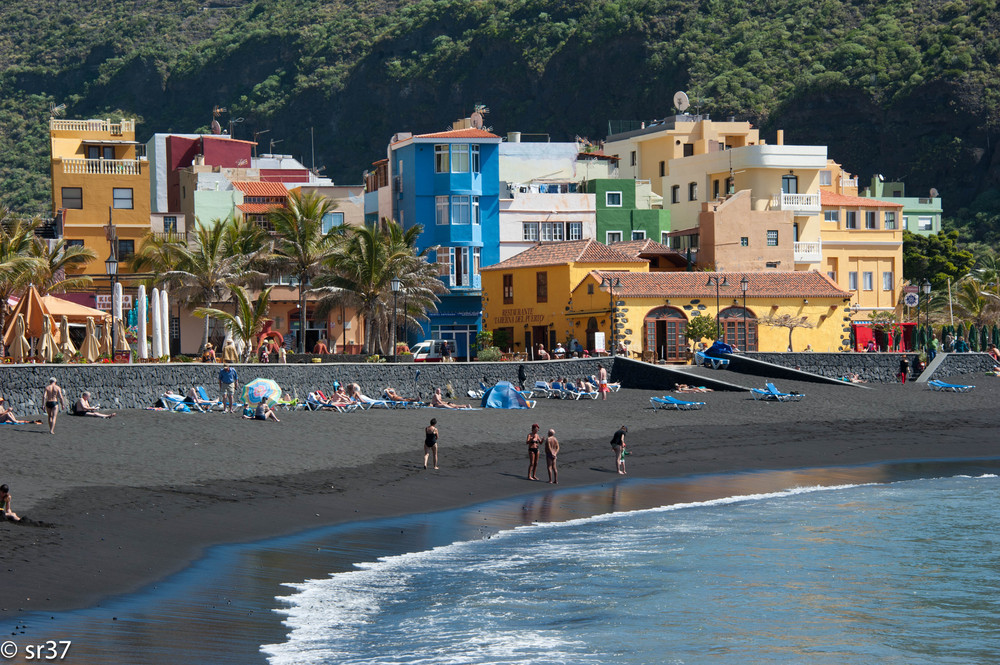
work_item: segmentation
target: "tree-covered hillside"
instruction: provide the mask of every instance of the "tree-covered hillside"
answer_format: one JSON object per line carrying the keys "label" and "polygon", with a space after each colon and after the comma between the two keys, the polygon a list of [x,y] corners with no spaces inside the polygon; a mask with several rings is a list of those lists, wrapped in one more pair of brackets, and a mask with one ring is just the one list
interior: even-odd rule
{"label": "tree-covered hillside", "polygon": [[672,92],[685,89],[705,113],[751,119],[770,135],[781,126],[788,142],[828,144],[832,156],[854,172],[904,179],[913,195],[937,186],[952,214],[961,209],[970,220],[983,210],[1000,219],[988,191],[997,186],[1000,163],[996,148],[1000,95],[1000,17],[996,0],[701,0],[596,0],[585,3],[568,0],[130,0],[6,0],[0,10],[0,201],[20,210],[46,210],[48,203],[46,125],[50,104],[67,104],[67,117],[99,117],[119,111],[141,118],[140,139],[156,131],[190,131],[208,126],[213,105],[228,107],[238,139],[262,130],[261,149],[297,154],[310,164],[310,126],[315,128],[316,161],[339,183],[357,183],[369,163],[384,156],[387,141],[395,131],[435,132],[482,102],[493,110],[487,120],[497,132],[549,133],[554,140],[605,137],[609,120],[645,120],[670,114]]}

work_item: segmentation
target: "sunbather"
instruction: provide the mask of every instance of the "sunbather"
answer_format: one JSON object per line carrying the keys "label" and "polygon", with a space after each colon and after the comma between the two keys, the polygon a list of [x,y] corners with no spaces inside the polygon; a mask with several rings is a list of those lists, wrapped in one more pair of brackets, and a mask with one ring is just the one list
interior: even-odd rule
{"label": "sunbather", "polygon": [[576,385],[578,389],[583,392],[595,392],[596,389],[594,385],[582,378],[578,380]]}
{"label": "sunbather", "polygon": [[40,424],[41,420],[27,421],[17,419],[11,407],[7,406],[4,398],[0,397],[0,423],[23,424]]}
{"label": "sunbather", "polygon": [[677,384],[676,389],[675,387],[676,392],[685,393],[703,393],[712,392],[712,390],[705,387],[698,387],[692,386],[685,384]]}
{"label": "sunbather", "polygon": [[245,419],[263,420],[261,421],[272,420],[275,422],[280,422],[275,413],[274,410],[269,407],[266,402],[260,402],[251,416],[245,414],[241,417]]}
{"label": "sunbather", "polygon": [[468,404],[453,404],[444,401],[441,392],[441,388],[437,387],[431,401],[431,406],[438,408],[461,409],[468,409],[473,408]]}
{"label": "sunbather", "polygon": [[117,413],[105,414],[100,413],[97,408],[90,405],[89,400],[92,393],[84,391],[78,400],[74,404],[70,414],[77,416],[89,416],[101,418],[109,418],[114,417]]}
{"label": "sunbather", "polygon": [[191,387],[188,391],[185,399],[203,408],[210,408],[215,405],[215,402],[201,398],[195,387]]}
{"label": "sunbather", "polygon": [[396,392],[393,388],[387,387],[384,391],[384,395],[385,399],[393,401],[402,402],[410,402],[408,403],[418,402],[419,400],[415,398],[407,398],[403,397]]}

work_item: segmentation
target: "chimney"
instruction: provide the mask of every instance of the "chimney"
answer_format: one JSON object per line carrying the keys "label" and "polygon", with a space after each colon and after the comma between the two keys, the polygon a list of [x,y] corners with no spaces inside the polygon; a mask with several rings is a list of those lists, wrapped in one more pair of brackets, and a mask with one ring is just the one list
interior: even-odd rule
{"label": "chimney", "polygon": [[778,129],[777,131],[776,142],[777,145],[783,145],[784,143],[784,133],[783,129]]}

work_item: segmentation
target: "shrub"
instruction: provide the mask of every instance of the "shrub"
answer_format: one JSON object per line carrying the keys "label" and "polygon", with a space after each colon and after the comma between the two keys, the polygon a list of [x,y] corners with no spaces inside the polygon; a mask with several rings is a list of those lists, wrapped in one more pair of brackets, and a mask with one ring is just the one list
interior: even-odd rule
{"label": "shrub", "polygon": [[497,361],[501,359],[502,353],[499,347],[491,346],[480,350],[477,355],[477,359],[481,361]]}

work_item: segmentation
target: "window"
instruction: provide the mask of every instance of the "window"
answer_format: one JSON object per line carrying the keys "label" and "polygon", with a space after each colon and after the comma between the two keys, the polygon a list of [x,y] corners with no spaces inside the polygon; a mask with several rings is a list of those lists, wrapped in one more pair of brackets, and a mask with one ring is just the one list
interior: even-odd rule
{"label": "window", "polygon": [[547,302],[547,272],[538,272],[536,275],[536,301],[539,303],[543,303]]}
{"label": "window", "polygon": [[472,223],[477,225],[481,223],[480,208],[480,196],[471,196],[471,207]]}
{"label": "window", "polygon": [[858,273],[854,271],[850,271],[848,275],[848,286],[849,290],[857,291],[858,287]]}
{"label": "window", "polygon": [[887,230],[896,230],[896,214],[893,210],[893,212],[884,212],[884,228]]}
{"label": "window", "polygon": [[480,145],[469,145],[470,151],[471,165],[471,169],[473,173],[480,173]]}
{"label": "window", "polygon": [[819,182],[820,186],[832,186],[832,171],[828,170],[821,170],[819,173]]}
{"label": "window", "polygon": [[589,283],[587,287],[587,294],[589,295],[593,295],[594,293],[594,285],[593,283]]}
{"label": "window", "polygon": [[834,282],[836,282],[837,278],[837,273],[834,271],[830,271],[827,273],[829,278]]}
{"label": "window", "polygon": [[839,210],[828,210],[824,212],[824,221],[829,222],[839,222]]}
{"label": "window", "polygon": [[559,222],[542,222],[540,225],[540,236],[541,241],[546,242],[560,241],[564,240],[564,230],[563,223]]}
{"label": "window", "polygon": [[933,230],[933,217],[925,216],[919,216],[918,219],[918,230],[925,231],[929,231]]}
{"label": "window", "polygon": [[675,204],[679,202],[679,185],[673,185],[671,188],[671,204]]}
{"label": "window", "polygon": [[[176,216],[165,216],[163,219],[163,229],[164,233],[169,233],[173,234],[177,233],[177,220]],[[340,212],[341,216],[344,214]],[[326,232],[324,229],[324,233]]]}
{"label": "window", "polygon": [[740,245],[743,247],[748,247],[749,245],[749,238],[747,237],[741,237],[740,241]]}
{"label": "window", "polygon": [[622,207],[622,192],[618,191],[610,191],[606,193],[606,207]]}
{"label": "window", "polygon": [[782,192],[786,194],[797,194],[798,190],[797,186],[798,180],[797,176],[793,175],[782,175]]}
{"label": "window", "polygon": [[539,241],[539,230],[537,222],[525,222],[523,225],[523,240],[528,241]]}
{"label": "window", "polygon": [[469,144],[453,144],[451,147],[451,173],[464,173],[469,172],[470,168],[469,149]]}
{"label": "window", "polygon": [[873,273],[869,271],[865,271],[862,275],[863,286],[863,290],[868,291],[873,290]]}
{"label": "window", "polygon": [[688,184],[688,201],[695,201],[698,199],[697,184],[698,183],[692,182]]}
{"label": "window", "polygon": [[74,246],[85,247],[85,242],[81,239],[65,239],[65,247],[76,247]]}
{"label": "window", "polygon": [[646,238],[646,234],[645,230],[633,230],[631,234],[631,240],[643,240]]}
{"label": "window", "polygon": [[683,144],[683,157],[694,156],[694,144],[690,143]]}
{"label": "window", "polygon": [[513,274],[502,274],[503,286],[503,304],[513,304]]}
{"label": "window", "polygon": [[435,153],[435,173],[445,173],[449,172],[449,145],[445,144],[439,144],[434,147]]}
{"label": "window", "polygon": [[778,246],[778,230],[767,230],[766,234],[767,240],[767,246]]}
{"label": "window", "polygon": [[113,188],[113,208],[118,209],[133,209],[133,188]]}
{"label": "window", "polygon": [[663,244],[669,247],[670,239],[669,232],[661,232],[661,244]]}
{"label": "window", "polygon": [[635,166],[637,162],[637,155],[636,151],[631,151],[630,160],[630,162],[631,166]]}
{"label": "window", "polygon": [[877,211],[865,211],[865,228],[869,230],[877,229]]}
{"label": "window", "polygon": [[69,209],[82,209],[82,188],[78,187],[64,187],[61,189],[62,195],[62,207]]}
{"label": "window", "polygon": [[451,204],[451,220],[452,224],[461,225],[465,225],[469,224],[471,219],[470,196],[466,195],[457,195],[452,197]]}
{"label": "window", "polygon": [[[481,247],[474,247],[473,252],[472,275],[477,277],[480,273],[481,263]],[[470,285],[475,286],[474,282]]]}
{"label": "window", "polygon": [[448,196],[435,196],[435,219],[437,225],[447,225],[449,222],[449,203]]}
{"label": "window", "polygon": [[882,272],[883,284],[882,288],[886,291],[893,291],[894,287],[893,272]]}
{"label": "window", "polygon": [[606,244],[610,245],[613,243],[622,241],[622,232],[618,231],[607,231],[606,234]]}
{"label": "window", "polygon": [[845,229],[858,229],[857,211],[845,211]]}
{"label": "window", "polygon": [[439,274],[447,285],[453,285],[453,274],[451,256],[452,252],[452,248],[442,247],[436,251],[436,262],[439,268]]}
{"label": "window", "polygon": [[720,194],[720,181],[716,178],[713,182],[713,192],[712,199],[718,199]]}
{"label": "window", "polygon": [[[325,234],[329,233],[334,227],[343,226],[345,220],[343,212],[329,212],[324,214],[322,220],[322,233]],[[176,229],[176,218],[165,218],[164,223],[164,229],[166,232],[167,219],[174,219],[174,226]],[[402,225],[402,218],[400,222]]]}
{"label": "window", "polygon": [[453,286],[469,286],[467,275],[468,265],[468,247],[457,247],[453,249],[454,264],[453,262]]}
{"label": "window", "polygon": [[117,249],[117,259],[120,261],[126,261],[131,260],[134,254],[134,240],[130,239],[119,239]]}
{"label": "window", "polygon": [[726,179],[726,191],[727,195],[731,195],[735,193],[735,180],[732,176]]}
{"label": "window", "polygon": [[582,222],[569,222],[567,225],[567,240],[579,240],[583,239]]}
{"label": "window", "polygon": [[659,164],[659,176],[664,178],[665,174],[665,161],[660,161]]}

